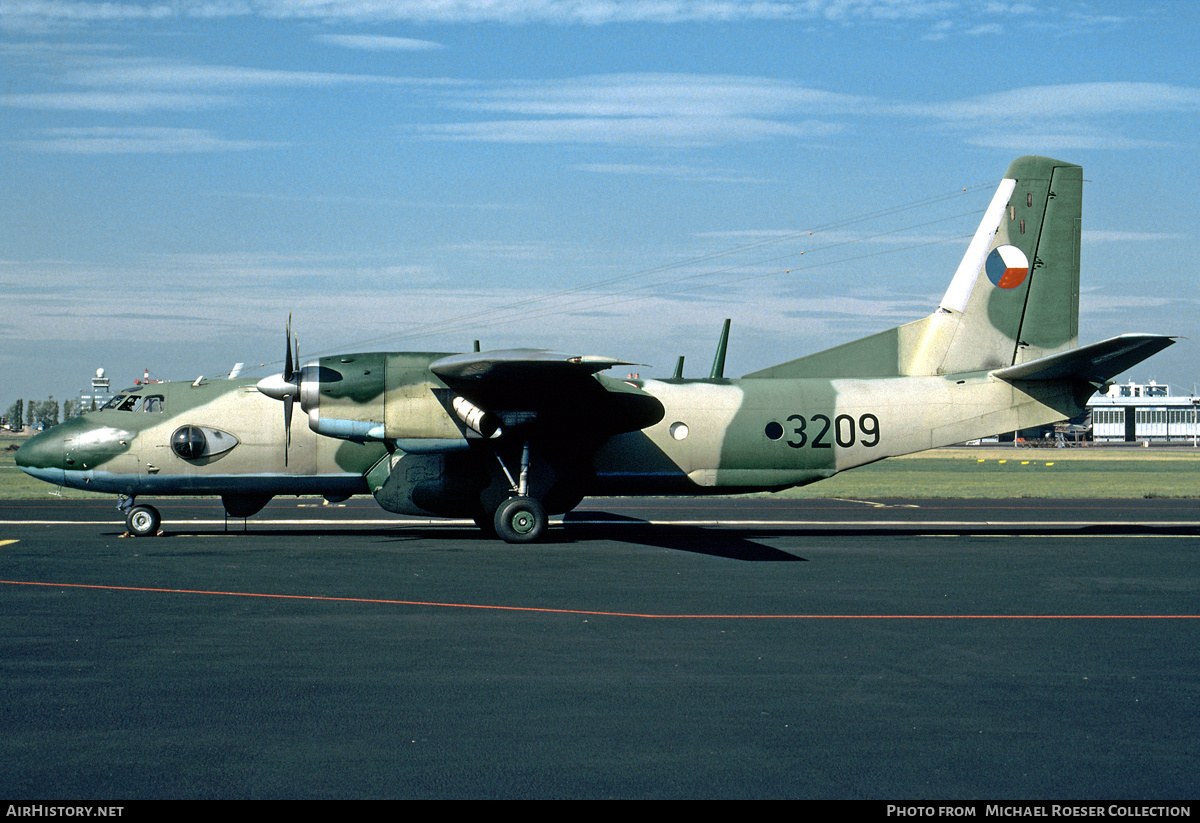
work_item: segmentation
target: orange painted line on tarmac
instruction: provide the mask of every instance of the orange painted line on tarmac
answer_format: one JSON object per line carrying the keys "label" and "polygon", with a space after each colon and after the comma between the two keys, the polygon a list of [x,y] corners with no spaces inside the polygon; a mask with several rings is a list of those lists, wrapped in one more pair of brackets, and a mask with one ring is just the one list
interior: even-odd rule
{"label": "orange painted line on tarmac", "polygon": [[838,620],[843,619],[878,620],[1067,620],[1072,619],[1095,620],[1139,620],[1200,619],[1198,614],[1139,615],[1133,614],[1106,615],[1036,614],[947,614],[658,614],[536,607],[367,598],[176,589],[106,585],[0,580],[0,584],[10,585],[176,594],[212,595],[318,601],[362,603],[465,609],[494,610],[596,616],[629,617],[656,619]]}

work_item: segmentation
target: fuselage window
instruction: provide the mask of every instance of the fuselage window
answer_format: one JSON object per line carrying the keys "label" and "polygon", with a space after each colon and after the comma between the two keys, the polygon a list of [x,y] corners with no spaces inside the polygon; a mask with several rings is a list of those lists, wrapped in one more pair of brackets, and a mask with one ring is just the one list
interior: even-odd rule
{"label": "fuselage window", "polygon": [[138,407],[142,398],[136,395],[129,395],[117,408],[121,411],[132,411]]}
{"label": "fuselage window", "polygon": [[122,401],[126,399],[126,395],[117,395],[112,398],[101,407],[102,410],[115,409]]}
{"label": "fuselage window", "polygon": [[142,411],[150,413],[161,413],[163,410],[163,396],[159,395],[152,395],[145,398]]}

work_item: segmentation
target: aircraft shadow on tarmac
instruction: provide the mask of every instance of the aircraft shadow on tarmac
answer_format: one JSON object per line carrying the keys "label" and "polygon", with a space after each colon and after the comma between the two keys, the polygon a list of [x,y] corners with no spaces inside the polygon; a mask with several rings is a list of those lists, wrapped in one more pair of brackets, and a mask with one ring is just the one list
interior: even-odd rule
{"label": "aircraft shadow on tarmac", "polygon": [[[577,511],[566,514],[560,527],[548,529],[541,543],[553,546],[600,541],[611,541],[751,562],[805,562],[804,557],[755,541],[774,538],[909,537],[935,534],[945,536],[1010,536],[1058,534],[1109,536],[1148,534],[1155,535],[1199,535],[1200,531],[1191,525],[1115,524],[1044,525],[1032,522],[1018,526],[985,524],[928,525],[917,522],[902,525],[852,526],[809,525],[718,527],[653,523],[636,517],[597,511]],[[399,542],[423,540],[447,541],[500,542],[495,538],[469,526],[410,524],[398,521],[395,527],[376,528],[352,527],[274,528],[265,523],[257,527],[254,522],[230,520],[225,528],[187,529],[183,523],[166,527],[161,537],[245,536],[252,537],[355,537],[372,536]]]}
{"label": "aircraft shadow on tarmac", "polygon": [[[584,540],[613,539],[623,542],[745,561],[804,561],[801,557],[748,539],[737,529],[711,529],[695,526],[655,525],[640,519],[611,513],[590,511],[573,511],[564,516],[562,533],[569,535],[569,542],[579,542]],[[557,535],[551,531],[543,542],[553,542]]]}
{"label": "aircraft shadow on tarmac", "polygon": [[[801,561],[805,558],[748,539],[739,529],[657,524],[635,518],[599,512],[583,512],[563,519],[563,527],[549,529],[539,544],[552,546],[607,540],[738,560],[760,562]],[[471,527],[408,525],[398,522],[396,527],[374,528],[352,527],[277,528],[258,526],[252,521],[231,520],[224,528],[187,528],[185,523],[165,524],[158,538],[135,538],[139,540],[225,536],[253,538],[272,537],[358,537],[371,536],[397,542],[409,542],[418,540],[487,542],[500,543],[498,539]],[[755,529],[755,533],[763,536],[787,534],[793,530],[771,531]]]}

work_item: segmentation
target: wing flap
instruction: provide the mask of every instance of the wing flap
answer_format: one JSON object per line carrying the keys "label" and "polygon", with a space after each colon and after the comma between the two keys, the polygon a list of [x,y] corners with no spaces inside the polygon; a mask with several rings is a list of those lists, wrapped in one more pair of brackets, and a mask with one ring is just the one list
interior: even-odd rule
{"label": "wing flap", "polygon": [[621,365],[637,365],[628,361],[597,355],[575,355],[534,349],[513,349],[453,355],[436,360],[428,368],[453,391],[482,409],[495,413],[505,424],[505,429],[524,428],[541,432],[599,437],[643,428],[659,421],[665,413],[661,402],[633,384],[598,374],[605,369]]}

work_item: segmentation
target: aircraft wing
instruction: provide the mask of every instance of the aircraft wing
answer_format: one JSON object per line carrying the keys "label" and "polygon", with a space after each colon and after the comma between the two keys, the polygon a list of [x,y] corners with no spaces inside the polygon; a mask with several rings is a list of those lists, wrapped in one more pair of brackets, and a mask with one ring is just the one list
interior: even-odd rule
{"label": "aircraft wing", "polygon": [[533,349],[512,349],[447,356],[431,363],[429,369],[459,395],[482,409],[497,415],[509,426],[515,424],[535,427],[544,432],[566,429],[605,435],[640,429],[659,421],[665,411],[658,400],[631,383],[599,375],[601,371],[618,365],[635,365],[628,361],[603,356],[570,354]]}
{"label": "aircraft wing", "polygon": [[1037,381],[1075,378],[1096,384],[1102,384],[1174,343],[1175,337],[1147,334],[1125,334],[1113,338],[993,371],[994,376],[1007,381]]}
{"label": "aircraft wing", "polygon": [[505,350],[459,354],[442,358],[430,364],[430,370],[444,379],[483,384],[494,381],[540,379],[569,379],[574,376],[591,374],[619,365],[636,365],[630,362],[608,357],[591,355],[575,355],[535,349],[511,349]]}

